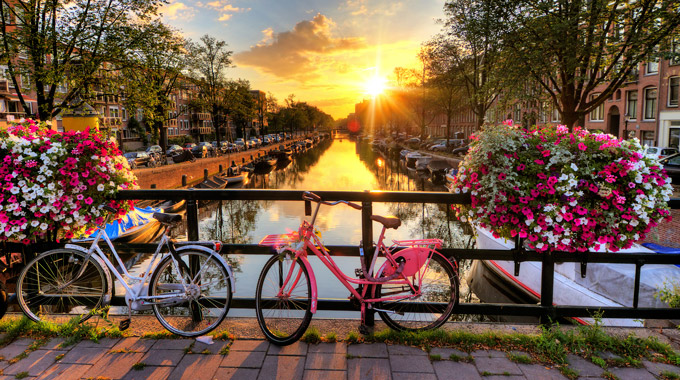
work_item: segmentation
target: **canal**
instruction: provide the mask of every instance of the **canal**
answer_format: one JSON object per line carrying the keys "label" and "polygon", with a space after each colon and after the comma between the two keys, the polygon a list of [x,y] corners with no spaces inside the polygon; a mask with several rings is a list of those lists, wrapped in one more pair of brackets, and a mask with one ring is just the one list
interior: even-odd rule
{"label": "canal", "polygon": [[[243,188],[263,189],[328,190],[350,190],[447,191],[443,186],[436,186],[407,168],[397,160],[388,159],[371,150],[370,145],[344,138],[323,140],[307,152],[297,156],[285,167],[280,167],[267,173],[252,173]],[[217,201],[202,205],[199,211],[199,238],[220,240],[226,243],[247,244],[256,244],[267,234],[284,233],[296,230],[304,217],[304,202],[278,201]],[[392,239],[421,238],[438,238],[443,240],[446,247],[459,248],[471,248],[474,240],[456,220],[448,205],[432,204],[374,203],[373,214],[398,216],[402,221],[402,226],[396,230],[390,229],[386,234],[386,243],[390,244]],[[361,212],[343,205],[321,207],[316,225],[321,232],[324,244],[331,245],[359,245],[361,238]],[[253,298],[258,276],[268,257],[264,255],[231,255],[227,258],[235,271],[237,280],[235,298]],[[325,266],[312,257],[312,262],[319,284],[319,297],[326,299],[345,299],[350,295]],[[357,257],[337,257],[336,262],[348,275],[361,266]],[[461,301],[469,302],[472,297],[464,280],[469,265],[461,262]],[[319,316],[341,318],[346,317],[357,318],[359,313],[319,311]],[[232,310],[229,316],[254,316],[254,310]],[[145,268],[146,260],[142,259],[132,267],[140,271]],[[378,239],[381,225],[374,223],[374,242]],[[184,231],[178,231],[178,238],[183,238]],[[117,287],[117,292],[123,288]]]}

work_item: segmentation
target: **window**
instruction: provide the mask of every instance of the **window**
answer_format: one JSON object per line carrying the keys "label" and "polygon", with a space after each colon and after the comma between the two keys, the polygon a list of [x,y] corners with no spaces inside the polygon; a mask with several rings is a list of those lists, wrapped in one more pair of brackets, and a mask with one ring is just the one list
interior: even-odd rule
{"label": "window", "polygon": [[636,91],[628,91],[626,94],[627,99],[626,108],[626,112],[629,116],[629,120],[636,120],[637,118],[637,108],[638,92]]}
{"label": "window", "polygon": [[124,120],[125,122],[128,118],[127,111],[125,108],[122,108],[121,113],[123,122]]}
{"label": "window", "polygon": [[670,63],[672,65],[676,65],[680,64],[680,37],[675,37],[672,39],[671,46],[671,51],[675,56],[671,58]]}
{"label": "window", "polygon": [[31,87],[30,81],[30,77],[28,73],[21,75],[21,85],[22,89],[30,89]]}
{"label": "window", "polygon": [[515,104],[514,107],[514,111],[513,120],[516,122],[521,122],[521,105],[519,104]]}
{"label": "window", "polygon": [[119,117],[119,109],[116,107],[109,107],[109,116],[112,117]]}
{"label": "window", "polygon": [[[590,120],[593,121],[604,121],[604,102],[590,112]],[[592,94],[591,97],[591,101],[595,99],[600,94]]]}
{"label": "window", "polygon": [[648,74],[657,74],[659,70],[659,60],[658,56],[656,56],[658,52],[658,46],[655,46],[654,51],[653,50],[651,59],[646,63],[646,69],[645,73]]}
{"label": "window", "polygon": [[644,120],[655,120],[656,116],[657,102],[657,88],[650,88],[645,90],[644,116]]}
{"label": "window", "polygon": [[553,108],[552,113],[552,122],[559,122],[560,120],[560,116],[559,111],[557,108]]}
{"label": "window", "polygon": [[669,78],[669,83],[668,106],[670,107],[677,107],[678,105],[679,94],[680,82],[680,76],[677,76]]}

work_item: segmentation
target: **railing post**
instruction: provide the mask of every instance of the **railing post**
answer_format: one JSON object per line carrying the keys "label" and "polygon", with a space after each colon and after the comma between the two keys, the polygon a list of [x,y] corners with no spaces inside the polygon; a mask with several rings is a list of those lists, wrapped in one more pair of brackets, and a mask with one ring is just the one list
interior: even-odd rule
{"label": "railing post", "polygon": [[195,241],[199,240],[198,217],[198,204],[192,193],[191,199],[187,199],[186,206],[187,230],[187,236],[189,241]]}
{"label": "railing post", "polygon": [[204,170],[204,181],[207,181],[209,179],[208,170],[206,167]]}
{"label": "railing post", "polygon": [[553,303],[554,274],[555,264],[553,254],[550,252],[543,252],[541,282],[541,306],[543,309],[543,313],[540,318],[540,323],[545,325],[555,322],[555,315]]}
{"label": "railing post", "polygon": [[[370,217],[372,214],[372,201],[362,201],[362,246],[364,254],[363,260],[365,261],[365,266],[369,271],[373,256],[373,240],[372,221]],[[374,326],[374,313],[373,309],[367,309],[366,312],[365,324],[370,327]]]}
{"label": "railing post", "polygon": [[183,174],[181,178],[181,183],[182,187],[186,187],[187,185],[187,175],[185,174]]}

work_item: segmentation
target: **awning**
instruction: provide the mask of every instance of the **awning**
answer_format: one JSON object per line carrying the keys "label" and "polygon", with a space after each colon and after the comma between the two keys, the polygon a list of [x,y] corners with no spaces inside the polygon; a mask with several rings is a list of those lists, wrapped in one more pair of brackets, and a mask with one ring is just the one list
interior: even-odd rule
{"label": "awning", "polygon": [[[0,97],[4,97],[9,99],[11,101],[20,101],[20,100],[17,94],[9,94],[7,95],[0,95]],[[28,96],[23,96],[24,101],[31,102],[37,102],[37,100],[32,98],[26,97]]]}

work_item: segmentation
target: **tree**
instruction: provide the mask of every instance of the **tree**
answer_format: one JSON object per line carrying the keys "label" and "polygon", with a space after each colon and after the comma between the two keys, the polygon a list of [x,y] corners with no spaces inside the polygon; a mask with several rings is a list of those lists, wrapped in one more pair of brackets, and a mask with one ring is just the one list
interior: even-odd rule
{"label": "tree", "polygon": [[[490,22],[506,27],[507,31],[503,37],[508,62],[516,67],[519,72],[532,77],[550,97],[560,113],[562,123],[572,128],[576,124],[584,125],[585,115],[600,105],[628,80],[631,72],[636,70],[641,61],[654,59],[663,42],[680,24],[680,3],[676,1],[660,0],[639,0],[632,2],[616,0],[490,0],[493,4],[497,17]],[[595,96],[591,95],[598,85],[603,89]]]}
{"label": "tree", "polygon": [[225,110],[237,128],[237,135],[242,138],[246,138],[245,130],[250,124],[255,116],[256,108],[254,99],[250,93],[250,83],[246,80],[240,79],[227,81],[226,85],[222,93]]}
{"label": "tree", "polygon": [[446,20],[443,34],[435,38],[435,45],[440,47],[442,54],[455,62],[464,84],[469,105],[476,116],[478,128],[482,125],[487,111],[494,103],[502,87],[501,79],[504,72],[500,53],[501,47],[501,31],[505,26],[497,22],[500,10],[491,5],[491,0],[453,0],[446,3],[445,8]]}
{"label": "tree", "polygon": [[185,41],[182,36],[159,21],[135,25],[134,32],[137,36],[138,43],[128,49],[125,56],[118,60],[120,73],[118,77],[126,107],[128,110],[143,109],[145,125],[151,129],[152,134],[159,136],[159,144],[165,153],[167,142],[167,131],[164,125],[168,120],[176,119],[179,114],[178,110],[169,97],[180,87],[181,74],[186,66]]}
{"label": "tree", "polygon": [[[128,33],[131,20],[145,21],[155,14],[163,0],[54,0],[50,1],[28,0],[24,1],[0,0],[0,26],[2,33],[0,37],[0,62],[7,67],[9,78],[13,83],[20,102],[26,113],[31,114],[26,97],[28,89],[35,91],[38,105],[37,116],[42,120],[48,121],[65,109],[78,106],[90,96],[91,86],[97,79],[98,71],[104,69],[103,64],[117,59],[122,51],[134,41]],[[17,78],[22,78],[22,86],[18,83]]]}
{"label": "tree", "polygon": [[[213,37],[206,35],[200,38],[200,43],[191,43],[188,50],[192,59],[189,67],[193,81],[197,86],[199,90],[197,102],[202,106],[209,110],[216,135],[216,139],[219,147],[221,140],[221,128],[223,123],[226,124],[225,103],[224,91],[227,81],[225,74],[225,70],[230,67],[232,63],[231,56],[233,52],[228,50],[226,42],[217,40]],[[227,127],[227,138],[233,141],[231,134],[231,130]]]}

